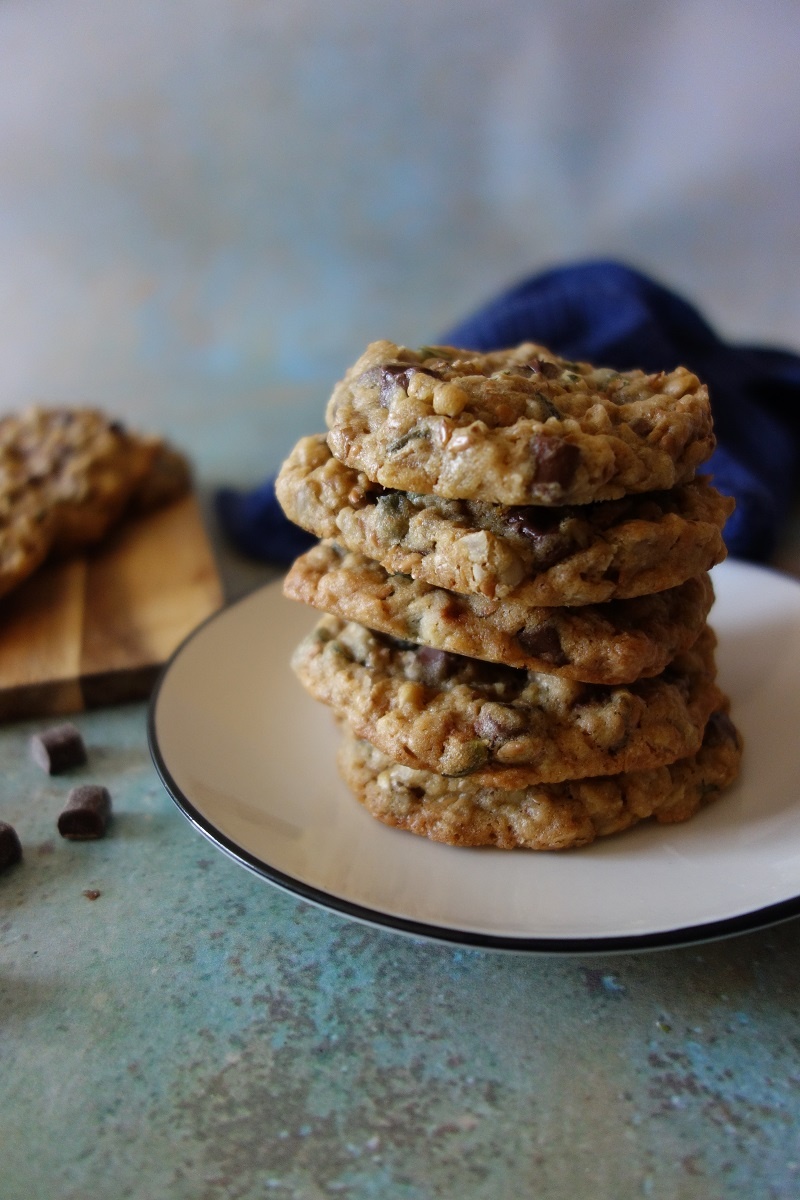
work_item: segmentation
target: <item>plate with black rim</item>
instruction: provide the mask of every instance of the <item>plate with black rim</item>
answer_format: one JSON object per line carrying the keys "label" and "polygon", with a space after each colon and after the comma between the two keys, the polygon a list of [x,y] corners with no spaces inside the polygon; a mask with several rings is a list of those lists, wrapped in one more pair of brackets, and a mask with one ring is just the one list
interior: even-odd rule
{"label": "plate with black rim", "polygon": [[763,927],[800,913],[800,741],[795,731],[800,702],[800,582],[772,570],[729,560],[712,572],[717,597],[710,620],[717,633],[720,684],[732,700],[732,715],[746,742],[740,779],[717,800],[683,825],[660,826],[651,821],[578,850],[556,853],[455,848],[383,826],[362,809],[339,778],[335,762],[339,734],[330,712],[306,695],[288,666],[292,648],[316,622],[319,614],[282,596],[280,581],[259,589],[213,616],[181,645],[165,668],[151,701],[148,728],[151,756],[167,790],[193,826],[225,853],[273,884],[309,902],[358,921],[444,943],[530,953],[589,954],[684,945]]}

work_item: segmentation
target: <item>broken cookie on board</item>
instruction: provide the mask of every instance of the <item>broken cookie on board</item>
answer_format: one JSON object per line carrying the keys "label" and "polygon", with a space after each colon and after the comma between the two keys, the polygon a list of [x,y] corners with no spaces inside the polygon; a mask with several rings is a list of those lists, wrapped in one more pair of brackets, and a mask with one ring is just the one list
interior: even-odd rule
{"label": "broken cookie on board", "polygon": [[147,511],[176,499],[190,488],[190,466],[185,458],[160,438],[129,432],[122,423],[97,410],[85,408],[34,408],[0,418],[0,597],[25,580],[51,555],[66,555],[100,542],[127,513]]}

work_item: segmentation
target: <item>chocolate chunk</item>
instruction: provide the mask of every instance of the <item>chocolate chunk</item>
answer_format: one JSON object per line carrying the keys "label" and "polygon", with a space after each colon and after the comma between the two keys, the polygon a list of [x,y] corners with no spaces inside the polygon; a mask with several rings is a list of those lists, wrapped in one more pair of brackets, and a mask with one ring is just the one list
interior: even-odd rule
{"label": "chocolate chunk", "polygon": [[71,790],[65,807],[58,817],[58,830],[62,837],[72,840],[89,840],[104,837],[111,810],[110,796],[106,788],[98,785],[81,785]]}
{"label": "chocolate chunk", "polygon": [[525,537],[532,543],[535,553],[535,571],[546,570],[560,562],[572,551],[572,540],[559,530],[560,523],[570,510],[563,508],[547,508],[543,506],[520,506],[507,509],[506,517],[507,523],[513,531]]}
{"label": "chocolate chunk", "polygon": [[580,458],[580,452],[578,447],[557,437],[546,437],[542,435],[534,435],[530,441],[531,452],[535,461],[534,483],[551,483],[565,489],[573,480]]}
{"label": "chocolate chunk", "polygon": [[445,651],[427,646],[419,646],[417,650],[417,660],[421,669],[422,681],[429,685],[435,685],[444,681],[452,671],[457,668],[460,657]]}
{"label": "chocolate chunk", "polygon": [[704,741],[709,745],[716,745],[726,742],[738,743],[738,732],[732,720],[726,712],[720,710],[713,713],[707,722]]}
{"label": "chocolate chunk", "polygon": [[475,722],[475,730],[481,738],[488,740],[493,746],[508,740],[521,732],[526,726],[526,720],[523,713],[508,706],[493,702],[489,702],[483,706]]}
{"label": "chocolate chunk", "polygon": [[33,736],[29,742],[30,753],[34,762],[51,775],[55,775],[86,763],[87,757],[85,746],[80,733],[70,722],[51,728]]}
{"label": "chocolate chunk", "polygon": [[[396,386],[401,386],[406,392],[413,375],[421,373],[436,379],[444,378],[440,372],[431,368],[422,369],[415,365],[404,363],[389,363],[373,369],[375,373],[375,380],[380,386],[380,404],[387,408]],[[373,376],[372,371],[368,371],[361,379],[373,383]]]}
{"label": "chocolate chunk", "polygon": [[541,375],[542,377],[550,379],[558,377],[562,371],[558,364],[535,357],[526,363],[520,364],[520,370],[528,370],[533,374]]}
{"label": "chocolate chunk", "polygon": [[508,508],[506,515],[506,519],[509,525],[514,531],[523,535],[532,541],[536,541],[551,531],[559,522],[561,518],[561,510],[539,506],[516,506]]}
{"label": "chocolate chunk", "polygon": [[557,629],[551,624],[545,623],[537,627],[523,628],[517,635],[517,640],[524,650],[533,657],[554,666],[561,666],[566,664],[569,660],[562,647]]}
{"label": "chocolate chunk", "polygon": [[10,824],[0,821],[0,869],[3,869],[20,861],[22,857],[22,847],[15,830]]}
{"label": "chocolate chunk", "polygon": [[388,407],[396,385],[407,391],[410,380],[415,371],[413,367],[403,364],[389,364],[381,367],[380,390],[380,401],[382,406]]}
{"label": "chocolate chunk", "polygon": [[542,375],[546,378],[555,378],[561,375],[562,369],[558,364],[545,360],[541,360],[539,368]]}

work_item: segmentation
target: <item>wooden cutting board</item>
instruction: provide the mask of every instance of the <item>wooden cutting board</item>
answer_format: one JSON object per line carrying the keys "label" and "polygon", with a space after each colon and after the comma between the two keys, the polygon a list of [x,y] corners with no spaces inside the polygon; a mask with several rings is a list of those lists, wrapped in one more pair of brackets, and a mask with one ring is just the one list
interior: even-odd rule
{"label": "wooden cutting board", "polygon": [[142,699],[148,695],[162,666],[186,635],[222,604],[222,587],[195,496],[189,496],[163,509],[125,523],[97,550],[82,557],[48,565],[0,601],[0,721],[67,714],[112,703]]}

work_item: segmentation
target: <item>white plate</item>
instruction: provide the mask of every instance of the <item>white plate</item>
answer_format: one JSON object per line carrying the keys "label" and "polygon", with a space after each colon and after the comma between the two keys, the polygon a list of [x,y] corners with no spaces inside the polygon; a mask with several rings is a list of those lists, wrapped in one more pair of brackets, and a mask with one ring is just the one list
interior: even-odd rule
{"label": "white plate", "polygon": [[312,902],[361,921],[451,943],[551,953],[640,949],[705,940],[769,924],[800,912],[800,594],[799,582],[759,567],[729,561],[713,571],[717,600],[711,618],[719,638],[720,683],[733,699],[732,714],[746,741],[742,777],[720,800],[681,826],[648,825],[564,854],[462,849],[440,845],[381,825],[363,810],[338,778],[334,760],[338,736],[329,711],[308,697],[287,666],[291,650],[317,618],[309,608],[283,599],[278,582],[254,593],[205,622],[179,649],[164,672],[150,706],[150,751],[166,788],[192,823],[223,851],[273,883]]}

